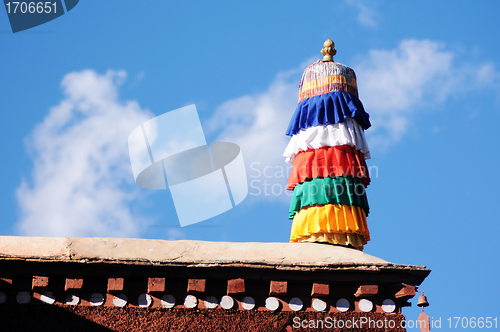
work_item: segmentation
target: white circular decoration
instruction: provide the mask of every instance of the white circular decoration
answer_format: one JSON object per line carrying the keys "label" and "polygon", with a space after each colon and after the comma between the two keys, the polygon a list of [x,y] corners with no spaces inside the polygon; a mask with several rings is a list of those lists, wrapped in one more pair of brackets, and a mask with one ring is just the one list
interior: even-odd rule
{"label": "white circular decoration", "polygon": [[80,302],[80,297],[78,295],[74,294],[67,294],[65,297],[65,304],[68,305],[78,305]]}
{"label": "white circular decoration", "polygon": [[327,307],[327,304],[324,300],[316,298],[314,300],[313,298],[312,305],[313,309],[320,312],[320,311],[324,311]]}
{"label": "white circular decoration", "polygon": [[128,300],[127,296],[125,294],[121,293],[114,295],[113,299],[112,301],[115,306],[119,307],[123,307],[127,304]]}
{"label": "white circular decoration", "polygon": [[51,292],[45,292],[45,293],[41,295],[40,300],[44,303],[52,305],[55,301],[55,295]]}
{"label": "white circular decoration", "polygon": [[7,295],[4,292],[0,292],[0,304],[1,304],[5,303],[7,299]]}
{"label": "white circular decoration", "polygon": [[192,295],[187,295],[184,302],[184,306],[189,309],[195,308],[197,306],[197,302],[198,302],[196,297]]}
{"label": "white circular decoration", "polygon": [[234,304],[234,302],[233,298],[227,295],[226,295],[224,296],[223,296],[220,303],[222,308],[227,309],[227,310],[233,308]]}
{"label": "white circular decoration", "polygon": [[297,297],[295,297],[291,299],[289,303],[289,308],[294,311],[300,311],[303,307],[303,303],[301,299]]}
{"label": "white circular decoration", "polygon": [[248,310],[252,310],[255,306],[255,300],[251,297],[247,296],[242,299],[242,305],[243,309]]}
{"label": "white circular decoration", "polygon": [[218,299],[214,296],[208,296],[205,300],[205,307],[209,309],[213,309],[217,308],[218,304]]}
{"label": "white circular decoration", "polygon": [[268,297],[265,302],[265,305],[268,310],[274,311],[278,309],[279,307],[280,302],[279,301],[276,297]]}
{"label": "white circular decoration", "polygon": [[92,294],[91,294],[89,302],[90,302],[91,306],[100,306],[104,304],[104,296],[100,293],[94,293]]}
{"label": "white circular decoration", "polygon": [[387,299],[383,301],[382,306],[383,311],[387,313],[391,313],[395,311],[396,307],[395,303],[394,301],[390,299]]}
{"label": "white circular decoration", "polygon": [[345,312],[349,310],[350,304],[348,300],[344,298],[340,298],[336,303],[336,308],[341,312]]}
{"label": "white circular decoration", "polygon": [[365,299],[361,299],[358,304],[360,310],[364,312],[370,312],[373,308],[373,303],[369,300]]}
{"label": "white circular decoration", "polygon": [[170,294],[167,294],[163,296],[161,300],[161,304],[164,308],[168,308],[169,309],[174,307],[175,305],[176,300],[174,296]]}
{"label": "white circular decoration", "polygon": [[138,303],[139,307],[143,307],[143,308],[151,306],[152,302],[153,302],[152,297],[148,294],[144,293],[140,295],[139,295],[138,299]]}
{"label": "white circular decoration", "polygon": [[31,295],[29,292],[25,291],[21,291],[16,295],[16,299],[19,304],[26,304],[30,302],[31,300]]}

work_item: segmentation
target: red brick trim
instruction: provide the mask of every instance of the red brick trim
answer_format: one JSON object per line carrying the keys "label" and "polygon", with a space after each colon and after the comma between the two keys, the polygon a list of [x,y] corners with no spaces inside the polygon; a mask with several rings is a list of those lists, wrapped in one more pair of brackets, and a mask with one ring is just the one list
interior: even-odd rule
{"label": "red brick trim", "polygon": [[271,281],[270,284],[270,290],[269,295],[273,296],[278,295],[286,295],[287,293],[287,281]]}
{"label": "red brick trim", "polygon": [[108,278],[107,288],[108,292],[118,292],[123,291],[124,287],[124,278],[120,277],[121,278]]}
{"label": "red brick trim", "polygon": [[375,295],[378,293],[378,285],[360,285],[357,289],[354,295],[356,297],[367,297]]}
{"label": "red brick trim", "polygon": [[312,297],[325,297],[329,295],[329,284],[325,283],[313,283],[311,294]]}
{"label": "red brick trim", "polygon": [[83,278],[82,276],[78,276],[72,275],[74,276],[68,276],[66,277],[65,286],[65,291],[74,290],[81,290],[83,286]]}
{"label": "red brick trim", "polygon": [[189,279],[188,281],[188,285],[187,292],[190,293],[205,293],[206,279]]}
{"label": "red brick trim", "polygon": [[245,293],[245,283],[244,279],[240,278],[236,279],[234,279],[228,280],[227,289],[227,294],[240,294]]}
{"label": "red brick trim", "polygon": [[32,289],[41,288],[47,288],[49,283],[49,277],[47,276],[33,276],[32,281]]}
{"label": "red brick trim", "polygon": [[163,292],[165,289],[165,278],[155,277],[151,278],[148,278],[148,293],[155,292]]}

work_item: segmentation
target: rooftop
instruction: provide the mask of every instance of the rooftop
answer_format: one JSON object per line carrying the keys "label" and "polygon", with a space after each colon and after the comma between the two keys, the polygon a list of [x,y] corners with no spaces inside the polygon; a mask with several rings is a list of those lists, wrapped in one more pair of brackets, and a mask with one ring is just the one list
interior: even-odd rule
{"label": "rooftop", "polygon": [[41,237],[20,237],[0,236],[0,260],[15,260],[87,263],[91,262],[162,266],[211,267],[244,267],[269,268],[287,270],[367,270],[405,270],[413,274],[418,274],[425,278],[429,272],[428,268],[422,266],[394,264],[354,249],[331,245],[312,243],[258,243],[216,242],[183,240],[175,241],[140,239],[101,238]]}
{"label": "rooftop", "polygon": [[156,330],[187,331],[196,323],[196,330],[220,330],[222,325],[233,331],[287,331],[291,329],[294,317],[317,320],[329,317],[344,320],[362,316],[380,320],[388,319],[397,322],[404,319],[401,310],[415,294],[416,289],[431,271],[423,266],[395,264],[353,249],[332,245],[313,243],[250,243],[102,238],[78,238],[12,237],[0,236],[0,318],[3,324],[13,329],[24,323],[27,330],[39,325],[50,326],[56,321],[61,330],[72,330],[75,324],[93,332],[98,326],[106,330],[130,330],[131,325],[139,331],[148,326]]}

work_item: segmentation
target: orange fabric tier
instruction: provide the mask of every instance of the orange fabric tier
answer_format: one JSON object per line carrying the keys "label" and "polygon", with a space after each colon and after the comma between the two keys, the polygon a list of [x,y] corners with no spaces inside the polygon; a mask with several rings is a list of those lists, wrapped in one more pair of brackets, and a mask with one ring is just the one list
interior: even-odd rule
{"label": "orange fabric tier", "polygon": [[287,190],[293,190],[297,184],[302,183],[308,179],[312,179],[320,177],[351,176],[361,178],[366,187],[370,182],[368,169],[362,153],[349,145],[340,145],[342,146],[322,147],[318,149],[311,149],[298,153],[294,161],[287,185]]}
{"label": "orange fabric tier", "polygon": [[334,244],[349,245],[361,250],[370,238],[369,232],[366,221],[366,215],[362,208],[354,206],[328,204],[324,205],[308,207],[297,212],[293,220],[291,231],[290,242],[326,242]]}

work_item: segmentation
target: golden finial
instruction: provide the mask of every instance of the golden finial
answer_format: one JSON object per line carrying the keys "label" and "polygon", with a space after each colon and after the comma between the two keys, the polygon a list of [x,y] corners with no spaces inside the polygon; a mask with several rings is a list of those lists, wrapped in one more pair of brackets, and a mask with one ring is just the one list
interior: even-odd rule
{"label": "golden finial", "polygon": [[333,60],[333,56],[336,55],[335,45],[333,41],[331,39],[327,39],[324,43],[323,48],[320,53],[324,56],[322,61],[325,62],[332,62]]}

